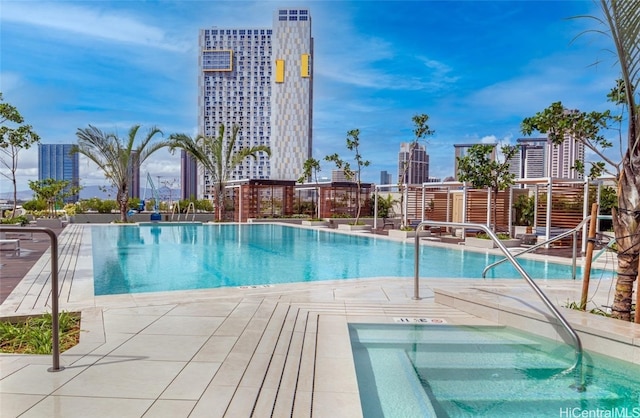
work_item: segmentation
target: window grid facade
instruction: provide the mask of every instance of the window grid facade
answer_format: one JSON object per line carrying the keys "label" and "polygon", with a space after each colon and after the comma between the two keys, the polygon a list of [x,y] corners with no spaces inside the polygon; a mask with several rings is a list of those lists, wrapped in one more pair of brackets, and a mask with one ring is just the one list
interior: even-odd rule
{"label": "window grid facade", "polygon": [[[424,146],[412,143],[401,143],[398,158],[398,179],[403,181],[401,183],[411,185],[424,183],[428,181],[429,173],[429,157]],[[411,148],[414,144],[413,155],[411,155]]]}
{"label": "window grid facade", "polygon": [[[310,156],[312,111],[311,104],[311,77],[301,78],[300,62],[302,53],[312,55],[311,23],[308,10],[294,9],[280,9],[274,15],[274,28],[214,28],[201,30],[199,40],[201,54],[199,60],[199,130],[203,135],[217,136],[220,124],[224,124],[227,136],[231,134],[231,128],[234,124],[240,127],[236,143],[237,150],[264,144],[271,148],[271,158],[261,152],[256,160],[247,159],[234,169],[232,179],[266,179],[293,180],[299,178],[305,160]],[[198,189],[200,197],[209,198],[210,194],[208,186],[210,174],[205,172]],[[282,78],[276,83],[276,60],[283,60]],[[292,16],[307,18],[293,21],[287,19]],[[286,17],[286,21],[280,21],[279,17]],[[223,60],[229,58],[229,64]]]}
{"label": "window grid facade", "polygon": [[[69,181],[71,186],[79,187],[79,153],[71,154],[72,144],[38,144],[38,178],[40,181],[51,178],[60,181]],[[64,203],[76,203],[79,199],[79,195],[75,194],[64,199]]]}

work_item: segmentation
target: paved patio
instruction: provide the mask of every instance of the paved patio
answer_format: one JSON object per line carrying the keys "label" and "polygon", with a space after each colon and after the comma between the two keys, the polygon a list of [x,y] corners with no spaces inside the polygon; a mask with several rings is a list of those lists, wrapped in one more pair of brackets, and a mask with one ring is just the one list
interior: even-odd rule
{"label": "paved patio", "polygon": [[[413,280],[395,277],[279,285],[267,287],[233,288],[95,297],[93,293],[90,227],[71,223],[60,235],[60,310],[82,311],[82,333],[79,345],[61,355],[62,371],[50,372],[52,356],[0,355],[0,417],[329,417],[333,418],[362,416],[347,326],[351,322],[393,323],[403,318],[438,318],[452,324],[490,324],[500,322],[506,315],[488,311],[493,306],[510,312],[524,310],[540,316],[540,304],[524,282],[509,280],[421,280],[421,300],[413,300]],[[0,317],[38,313],[50,310],[49,256],[47,252],[33,267],[0,307]],[[569,320],[586,328],[624,335],[640,354],[640,327],[629,324],[604,325],[600,318],[577,312],[567,312]],[[568,299],[579,300],[581,281],[544,281],[544,289],[560,307]],[[595,304],[605,303],[610,283],[593,280],[590,294]],[[460,301],[470,293],[486,303],[478,305]]]}

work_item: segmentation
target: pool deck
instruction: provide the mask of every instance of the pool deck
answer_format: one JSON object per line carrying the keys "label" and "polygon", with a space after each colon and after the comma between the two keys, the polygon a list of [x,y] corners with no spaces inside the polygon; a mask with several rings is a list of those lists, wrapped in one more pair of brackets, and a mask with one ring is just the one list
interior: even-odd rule
{"label": "pool deck", "polygon": [[[522,280],[475,280],[423,279],[420,283],[420,299],[415,301],[413,279],[391,277],[277,285],[266,287],[232,288],[94,297],[93,292],[90,229],[81,224],[69,224],[59,236],[60,310],[82,312],[80,343],[60,356],[63,370],[51,373],[52,356],[0,354],[0,416],[4,417],[271,417],[362,417],[347,325],[353,322],[389,323],[438,319],[451,324],[508,324],[533,331],[547,317],[535,293]],[[578,330],[586,348],[604,351],[613,343],[621,345],[621,355],[640,365],[640,326],[561,308],[568,301],[580,300],[581,280],[546,280],[539,285]],[[45,253],[0,306],[1,317],[50,312],[50,253]],[[589,295],[590,305],[605,305],[611,289],[611,281],[592,278]]]}

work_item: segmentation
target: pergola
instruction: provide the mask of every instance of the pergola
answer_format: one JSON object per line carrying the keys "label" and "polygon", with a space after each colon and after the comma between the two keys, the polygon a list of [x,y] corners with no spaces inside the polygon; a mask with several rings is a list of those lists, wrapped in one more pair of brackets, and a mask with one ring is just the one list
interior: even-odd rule
{"label": "pergola", "polygon": [[[517,179],[512,187],[498,195],[498,203],[501,207],[496,220],[492,220],[492,191],[488,189],[474,189],[466,182],[448,182],[426,183],[414,186],[403,185],[401,192],[398,185],[375,185],[374,228],[377,227],[377,207],[378,195],[385,191],[404,195],[403,222],[408,225],[411,220],[422,221],[427,219],[448,222],[472,222],[485,224],[490,227],[494,223],[498,228],[503,227],[512,234],[514,221],[512,209],[518,194],[533,195],[535,199],[534,227],[537,234],[548,239],[576,226],[590,214],[590,201],[600,202],[601,187],[613,183],[612,178],[603,178],[592,181],[587,179],[581,180],[545,177],[533,179]],[[454,195],[458,195],[461,201],[459,211],[454,218]],[[565,204],[567,199],[573,199],[570,205]],[[582,246],[584,251],[587,243],[583,239]],[[586,236],[586,224],[581,235]],[[597,187],[593,196],[592,187]],[[564,204],[558,204],[564,200]]]}

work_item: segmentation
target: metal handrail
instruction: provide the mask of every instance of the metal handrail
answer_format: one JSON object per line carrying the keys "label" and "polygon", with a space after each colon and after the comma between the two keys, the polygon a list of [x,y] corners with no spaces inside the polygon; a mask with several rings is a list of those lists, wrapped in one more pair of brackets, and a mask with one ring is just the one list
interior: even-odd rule
{"label": "metal handrail", "polygon": [[192,222],[193,221],[195,221],[196,211],[194,202],[189,202],[185,215],[185,222],[188,218],[190,209],[193,208]]}
{"label": "metal handrail", "polygon": [[47,369],[50,372],[57,372],[65,369],[60,366],[59,324],[58,289],[58,241],[57,236],[52,229],[44,227],[22,227],[0,226],[0,233],[10,232],[21,233],[27,232],[32,233],[45,233],[49,236],[51,244],[51,279],[52,295],[51,299],[52,319],[52,358],[53,363],[52,367]]}
{"label": "metal handrail", "polygon": [[[575,234],[590,220],[591,216],[588,216],[580,222],[577,226],[541,243],[536,244],[518,253],[514,254],[515,257],[532,252],[539,248],[566,237],[570,235],[574,235],[572,263],[573,270],[573,279],[576,279],[576,263],[577,255],[575,250],[576,248],[576,239]],[[482,278],[486,278],[486,274],[488,270],[504,262],[508,261],[506,257],[485,267],[482,273]]]}
{"label": "metal handrail", "polygon": [[482,224],[432,221],[428,220],[420,223],[416,228],[414,263],[415,274],[414,279],[414,300],[420,299],[419,294],[419,259],[420,235],[418,232],[426,226],[452,227],[481,229],[490,237],[507,258],[565,329],[573,341],[575,353],[575,361],[573,365],[562,373],[575,372],[575,384],[571,386],[579,392],[585,391],[585,386],[583,380],[583,369],[582,365],[583,355],[583,350],[581,341],[578,335],[568,322],[522,267],[490,228]]}

